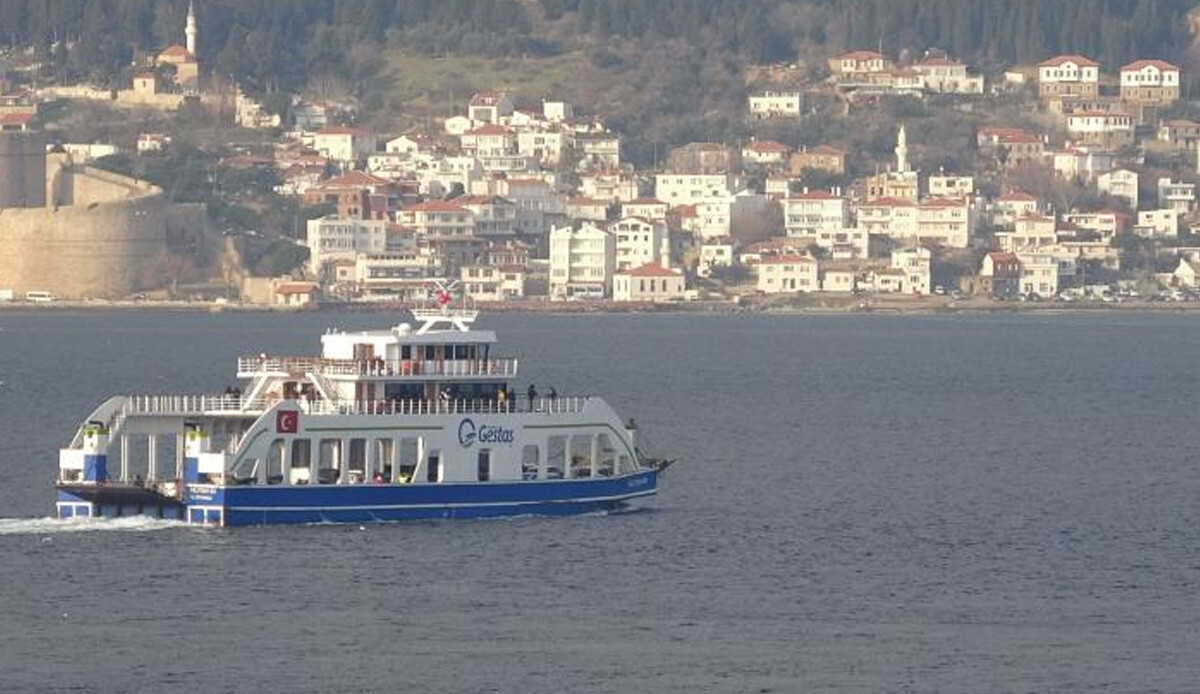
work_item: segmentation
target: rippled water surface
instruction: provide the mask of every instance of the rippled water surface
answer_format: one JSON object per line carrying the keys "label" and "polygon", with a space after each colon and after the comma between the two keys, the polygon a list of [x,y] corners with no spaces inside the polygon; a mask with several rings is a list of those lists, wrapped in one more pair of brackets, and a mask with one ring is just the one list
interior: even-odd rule
{"label": "rippled water surface", "polygon": [[682,460],[640,512],[564,519],[204,530],[139,520],[66,524],[48,520],[57,452],[94,405],[113,393],[219,391],[231,382],[238,354],[313,352],[325,326],[372,327],[399,320],[385,315],[54,314],[0,314],[0,692],[77,692],[1192,692],[1200,690],[1200,475],[1194,443],[1200,321],[1183,315],[977,316],[958,317],[492,316],[483,320],[523,362],[519,392],[531,381],[564,394],[597,392],[638,423],[650,446]]}

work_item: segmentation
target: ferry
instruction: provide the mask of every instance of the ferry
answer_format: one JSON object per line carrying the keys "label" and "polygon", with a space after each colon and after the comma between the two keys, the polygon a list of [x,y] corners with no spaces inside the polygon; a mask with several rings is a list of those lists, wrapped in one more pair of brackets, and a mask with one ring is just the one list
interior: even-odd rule
{"label": "ferry", "polygon": [[321,357],[247,356],[237,360],[238,385],[212,395],[129,395],[110,398],[91,413],[59,456],[56,515],[62,519],[148,515],[203,526],[388,522],[402,520],[558,515],[618,510],[657,492],[660,474],[670,461],[645,456],[638,445],[636,424],[623,421],[601,397],[513,391],[519,360],[496,355],[496,333],[473,328],[479,312],[466,306],[452,308],[444,291],[437,306],[412,310],[414,321],[386,330],[358,332],[329,331],[321,337]]}

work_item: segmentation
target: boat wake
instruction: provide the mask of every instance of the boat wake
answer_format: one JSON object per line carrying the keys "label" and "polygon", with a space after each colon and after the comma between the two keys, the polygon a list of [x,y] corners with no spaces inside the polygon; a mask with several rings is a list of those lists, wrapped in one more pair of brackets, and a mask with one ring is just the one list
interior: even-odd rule
{"label": "boat wake", "polygon": [[0,518],[0,536],[19,535],[46,535],[88,532],[146,532],[189,527],[185,522],[176,520],[167,520],[145,517],[132,516],[123,518],[109,519],[95,519],[85,518],[62,520],[47,517],[39,518]]}

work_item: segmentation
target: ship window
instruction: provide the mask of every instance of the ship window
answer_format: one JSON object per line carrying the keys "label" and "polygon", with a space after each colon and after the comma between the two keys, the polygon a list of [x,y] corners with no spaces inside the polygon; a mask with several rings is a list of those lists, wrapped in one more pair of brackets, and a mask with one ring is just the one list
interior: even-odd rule
{"label": "ship window", "polygon": [[426,481],[430,483],[437,483],[442,481],[443,476],[441,456],[440,450],[434,449],[429,455],[427,461],[427,472]]}
{"label": "ship window", "polygon": [[470,349],[468,345],[456,345],[454,348],[454,358],[460,360],[465,360],[470,358]]}
{"label": "ship window", "polygon": [[379,481],[391,481],[393,471],[395,448],[394,441],[389,438],[381,438],[375,440],[375,471],[379,476]]}
{"label": "ship window", "polygon": [[619,466],[618,469],[618,474],[628,474],[636,471],[630,463],[630,459],[627,455],[621,454],[618,459]]}
{"label": "ship window", "polygon": [[539,475],[539,448],[535,445],[525,445],[522,451],[522,479],[529,480],[537,479]]}
{"label": "ship window", "polygon": [[477,462],[477,477],[478,481],[483,482],[490,481],[491,477],[491,449],[482,449],[478,451]]}
{"label": "ship window", "polygon": [[608,434],[600,433],[597,437],[597,446],[599,453],[599,461],[597,467],[597,475],[601,477],[610,477],[615,474],[616,464],[616,451]]}
{"label": "ship window", "polygon": [[366,473],[366,439],[358,438],[348,440],[349,445],[346,457],[347,465],[347,470],[350,471],[353,481],[363,481]]}
{"label": "ship window", "polygon": [[569,478],[585,478],[591,476],[593,435],[577,435],[570,438],[570,459]]}
{"label": "ship window", "polygon": [[325,484],[337,483],[342,467],[339,453],[340,441],[336,439],[320,439],[318,443],[317,458],[317,477],[318,483]]}
{"label": "ship window", "polygon": [[550,479],[563,479],[565,466],[564,464],[566,447],[567,437],[563,436],[554,436],[549,438],[547,450],[546,473],[545,478]]}
{"label": "ship window", "polygon": [[437,360],[437,347],[434,345],[425,345],[424,352],[424,359],[428,361]]}
{"label": "ship window", "polygon": [[400,348],[400,358],[404,360],[412,359],[412,354],[413,350],[411,345],[402,345]]}
{"label": "ship window", "polygon": [[273,441],[268,449],[266,470],[267,476],[267,483],[272,485],[283,484],[284,480],[284,464],[285,444],[282,439],[277,439]]}
{"label": "ship window", "polygon": [[399,453],[399,476],[394,480],[400,483],[407,483],[412,481],[419,461],[419,439],[415,438],[405,438],[400,440]]}
{"label": "ship window", "polygon": [[292,441],[291,454],[291,464],[293,468],[309,468],[311,460],[311,441],[307,439],[296,439]]}

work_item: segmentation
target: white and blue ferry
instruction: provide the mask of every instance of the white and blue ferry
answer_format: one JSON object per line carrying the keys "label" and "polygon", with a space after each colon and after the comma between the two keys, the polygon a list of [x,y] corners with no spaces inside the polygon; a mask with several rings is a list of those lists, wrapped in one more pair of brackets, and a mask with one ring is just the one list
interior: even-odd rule
{"label": "white and blue ferry", "polygon": [[57,516],[63,518],[148,515],[210,526],[381,521],[572,514],[620,509],[633,500],[655,494],[664,461],[644,457],[638,447],[635,424],[623,422],[602,398],[512,392],[510,385],[518,374],[518,360],[495,355],[496,334],[473,328],[476,310],[442,307],[413,310],[414,324],[403,323],[390,330],[359,332],[330,331],[323,336],[321,357],[250,356],[238,360],[239,387],[218,395],[113,396],[94,411],[59,457]]}

